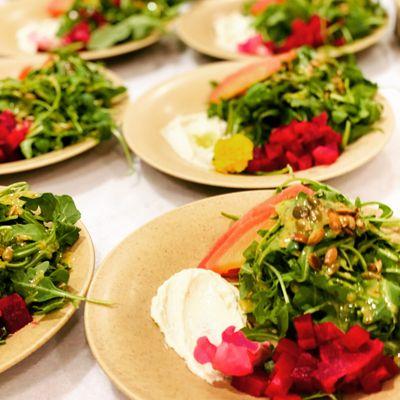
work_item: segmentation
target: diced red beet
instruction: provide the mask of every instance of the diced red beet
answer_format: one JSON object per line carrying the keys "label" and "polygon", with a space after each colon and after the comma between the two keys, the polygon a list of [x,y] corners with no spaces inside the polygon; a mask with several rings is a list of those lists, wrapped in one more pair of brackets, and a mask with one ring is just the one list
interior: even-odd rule
{"label": "diced red beet", "polygon": [[326,343],[344,336],[344,334],[334,323],[330,322],[324,322],[326,323],[315,324],[314,327],[314,331],[319,345],[324,344]]}
{"label": "diced red beet", "polygon": [[289,339],[285,338],[284,338],[279,341],[277,346],[274,351],[273,354],[272,358],[274,362],[277,362],[281,355],[285,353],[289,354],[297,358],[301,355],[301,350],[295,342]]}
{"label": "diced red beet", "polygon": [[339,151],[331,148],[327,146],[317,146],[312,152],[313,157],[315,162],[315,165],[329,165],[335,162],[339,156]]}
{"label": "diced red beet", "polygon": [[282,145],[278,144],[274,144],[270,143],[265,145],[265,149],[266,155],[270,160],[274,160],[282,156],[283,154],[283,149]]}
{"label": "diced red beet", "polygon": [[8,332],[12,334],[23,328],[25,325],[29,324],[33,320],[31,315],[28,310],[25,302],[19,294],[15,293],[14,294],[4,297],[0,299],[0,308],[1,318]]}
{"label": "diced red beet", "polygon": [[222,334],[222,343],[216,347],[205,337],[198,338],[197,345],[194,350],[194,356],[197,361],[202,364],[211,363],[214,369],[227,376],[244,376],[252,374],[255,366],[263,362],[271,356],[270,344],[268,342],[262,343],[254,342],[250,340],[240,331],[236,331],[234,326],[230,326]]}
{"label": "diced red beet", "polygon": [[383,383],[387,380],[391,378],[391,375],[384,365],[381,366],[365,375],[360,379],[363,391],[368,394],[377,392],[381,391]]}
{"label": "diced red beet", "polygon": [[262,35],[258,34],[252,37],[251,37],[244,42],[239,44],[238,44],[237,48],[239,52],[252,55],[267,56],[272,54],[272,52],[269,45],[268,44],[266,45],[263,39]]}
{"label": "diced red beet", "polygon": [[336,385],[339,380],[344,377],[355,377],[359,374],[370,364],[375,362],[382,355],[384,344],[378,340],[372,340],[367,343],[356,353],[349,352],[337,342],[321,346],[320,351],[320,356],[323,361],[319,364],[318,369],[314,375],[319,381],[323,389],[327,393],[334,393],[336,389]]}
{"label": "diced red beet", "polygon": [[352,352],[356,352],[365,344],[370,341],[370,336],[369,332],[362,328],[358,325],[353,325],[345,335],[340,338],[340,343],[348,350]]}
{"label": "diced red beet", "polygon": [[279,358],[276,364],[269,383],[265,391],[265,394],[270,397],[278,396],[287,395],[293,383],[293,379],[291,375],[296,365],[297,360],[295,356],[287,353],[283,353]]}
{"label": "diced red beet", "polygon": [[317,348],[317,341],[315,335],[314,329],[314,325],[312,320],[312,316],[309,314],[305,314],[305,315],[298,317],[294,319],[294,324],[297,334],[298,340],[298,344],[302,349],[307,350],[311,350]]}
{"label": "diced red beet", "polygon": [[262,397],[266,389],[268,381],[268,375],[264,371],[260,370],[255,370],[253,374],[242,377],[233,377],[231,381],[231,385],[238,390],[249,395],[257,397]]}
{"label": "diced red beet", "polygon": [[313,372],[317,369],[318,365],[318,359],[317,359],[309,353],[303,351],[298,358],[296,366],[292,372],[293,384],[291,391],[298,393],[308,393],[310,394],[319,391],[319,386],[318,382],[313,375]]}
{"label": "diced red beet", "polygon": [[219,371],[223,374],[227,376],[244,376],[248,375],[252,373],[254,369],[248,354],[248,350],[244,347],[237,346],[231,343],[222,342],[218,347],[216,351],[215,356],[212,361],[212,365],[215,370]]}

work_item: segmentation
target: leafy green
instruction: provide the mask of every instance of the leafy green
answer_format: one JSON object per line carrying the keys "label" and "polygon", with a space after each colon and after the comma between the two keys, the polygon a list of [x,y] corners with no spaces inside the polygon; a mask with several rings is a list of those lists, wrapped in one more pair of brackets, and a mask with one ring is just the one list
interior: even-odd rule
{"label": "leafy green", "polygon": [[[0,222],[0,297],[13,293],[17,293],[23,297],[31,312],[44,314],[63,307],[69,300],[76,304],[80,301],[85,299],[70,292],[67,286],[70,274],[70,267],[64,253],[78,240],[80,229],[75,225],[81,216],[70,196],[60,196],[49,193],[37,194],[31,191],[26,183],[17,183],[0,190],[0,210],[3,210],[3,218]],[[5,338],[0,328],[0,340]]]}
{"label": "leafy green", "polygon": [[[153,32],[157,30],[162,30],[166,22],[177,14],[177,7],[186,0],[151,0],[131,2],[133,1],[122,0],[118,6],[114,0],[96,0],[89,2],[82,0],[76,0],[72,5],[68,12],[63,16],[60,28],[58,32],[58,36],[63,37],[69,33],[77,24],[83,21],[89,24],[91,35],[90,41],[87,46],[89,50],[96,50],[110,47],[117,44],[132,40],[139,40],[148,36]],[[94,15],[101,16],[106,23],[105,25],[99,24],[96,18],[90,17]]]}
{"label": "leafy green", "polygon": [[[266,10],[255,18],[254,25],[257,31],[261,33],[266,41],[271,40],[276,44],[280,45],[283,41],[291,32],[291,28],[292,24],[295,19],[300,19],[307,22],[313,15],[317,15],[327,22],[326,37],[325,43],[334,45],[336,40],[344,38],[347,44],[368,35],[374,30],[384,24],[387,18],[387,14],[379,2],[371,0],[290,0],[277,4],[273,4],[266,8]],[[245,5],[245,10],[248,11],[254,0]]]}
{"label": "leafy green", "polygon": [[[127,90],[123,87],[114,85],[98,65],[84,61],[77,55],[61,54],[53,57],[40,68],[32,70],[25,79],[21,80],[10,78],[0,80],[0,111],[11,110],[15,113],[18,121],[28,120],[32,122],[27,136],[20,146],[23,157],[30,158],[66,147],[89,138],[101,141],[109,139],[116,130],[116,124],[113,117],[111,108]],[[0,220],[3,213],[0,207]]]}
{"label": "leafy green", "polygon": [[391,208],[379,203],[363,203],[358,198],[355,203],[328,186],[310,181],[303,181],[315,191],[314,195],[308,196],[302,193],[293,199],[284,201],[277,206],[276,224],[270,230],[259,232],[259,240],[251,245],[244,253],[246,261],[240,272],[239,287],[242,305],[248,315],[249,326],[245,330],[247,337],[263,341],[266,337],[278,339],[285,336],[294,317],[307,313],[312,314],[316,322],[332,321],[344,331],[354,324],[360,324],[375,337],[384,340],[388,353],[395,354],[400,351],[400,221],[393,218]]}
{"label": "leafy green", "polygon": [[336,131],[343,134],[343,146],[353,142],[370,131],[373,125],[381,118],[382,106],[375,97],[377,92],[377,85],[367,80],[357,66],[354,58],[350,57],[346,60],[340,60],[318,57],[314,51],[308,48],[303,48],[293,62],[285,66],[264,81],[254,84],[244,95],[228,100],[210,104],[208,112],[210,117],[216,116],[228,122],[227,134],[244,133],[253,141],[256,147],[263,144],[268,140],[270,132],[274,128],[289,124],[293,120],[301,121],[310,120],[323,112],[327,112],[329,118],[328,123]]}

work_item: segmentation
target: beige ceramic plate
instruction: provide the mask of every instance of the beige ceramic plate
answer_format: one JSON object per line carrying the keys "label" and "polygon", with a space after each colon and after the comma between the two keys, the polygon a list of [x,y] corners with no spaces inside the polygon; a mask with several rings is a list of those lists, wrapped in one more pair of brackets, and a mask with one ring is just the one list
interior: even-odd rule
{"label": "beige ceramic plate", "polygon": [[[85,324],[87,337],[94,356],[116,386],[131,399],[140,400],[227,400],[255,399],[239,393],[226,384],[213,387],[191,373],[175,352],[165,346],[162,334],[150,317],[150,308],[151,300],[160,285],[175,273],[183,269],[196,266],[219,236],[226,231],[231,222],[220,215],[221,211],[234,214],[242,214],[254,206],[272,195],[272,191],[253,191],[236,193],[211,198],[194,203],[173,211],[151,222],[129,236],[109,255],[97,271],[88,296],[110,300],[116,304],[114,308],[100,307],[87,303],[85,310]],[[388,390],[379,395],[368,396],[368,400],[394,400],[399,398],[390,382]],[[400,391],[400,377],[395,384],[396,389]]]}
{"label": "beige ceramic plate", "polygon": [[[0,351],[0,373],[20,362],[42,346],[49,340],[64,326],[77,309],[71,303],[68,306],[45,316],[35,317],[34,322],[28,325],[7,339],[5,345],[1,346]],[[80,237],[76,244],[70,250],[70,264],[72,268],[69,283],[70,290],[74,293],[82,296],[86,295],[93,274],[94,266],[94,249],[88,231],[80,222],[79,225],[81,229]]]}
{"label": "beige ceramic plate", "polygon": [[[220,17],[235,12],[241,12],[244,2],[243,0],[226,0],[222,1],[206,0],[196,6],[189,12],[181,16],[177,23],[177,32],[180,38],[189,46],[202,53],[218,58],[232,60],[259,58],[256,56],[251,56],[237,52],[228,51],[218,46],[216,42],[214,27],[214,21]],[[375,44],[381,40],[387,29],[387,24],[378,29],[369,36],[339,48],[330,46],[323,47],[320,51],[330,55],[336,57],[361,51]]]}
{"label": "beige ceramic plate", "polygon": [[[7,174],[17,173],[29,170],[36,169],[66,160],[82,153],[92,148],[99,143],[95,140],[90,138],[79,143],[67,147],[63,149],[54,151],[31,159],[26,159],[4,163],[0,163],[0,176]],[[19,57],[11,59],[0,60],[0,80],[9,77],[17,77],[22,69],[27,66],[32,65],[40,66],[47,57],[45,56],[36,56],[34,57]],[[122,122],[124,113],[128,105],[129,100],[127,95],[123,95],[113,107],[113,114],[119,124]],[[123,83],[115,74],[108,70],[104,71],[112,81],[117,85],[123,85]]]}
{"label": "beige ceramic plate", "polygon": [[[14,56],[27,55],[19,48],[16,36],[18,30],[29,22],[46,19],[50,18],[46,9],[49,0],[14,0],[0,6],[0,26],[2,27],[0,41],[0,55],[9,56]],[[93,51],[85,51],[80,53],[82,57],[88,60],[108,58],[132,52],[151,45],[157,42],[161,36],[161,32],[156,32],[141,40],[133,41],[114,46],[110,48]]]}
{"label": "beige ceramic plate", "polygon": [[[287,179],[287,175],[264,176],[223,174],[197,167],[180,158],[167,142],[162,135],[163,128],[178,115],[190,114],[205,111],[210,93],[210,82],[214,80],[220,80],[245,64],[241,62],[227,62],[215,63],[201,67],[194,71],[179,76],[155,88],[143,96],[126,112],[123,131],[132,150],[147,163],[165,173],[186,180],[198,183],[216,186],[236,188],[272,188],[281,184]],[[394,118],[392,110],[387,102],[383,97],[379,96],[380,101],[384,104],[383,116],[375,130],[348,147],[336,162],[330,166],[316,167],[297,173],[296,176],[320,180],[325,180],[345,174],[366,163],[381,151],[389,139],[394,127]]]}

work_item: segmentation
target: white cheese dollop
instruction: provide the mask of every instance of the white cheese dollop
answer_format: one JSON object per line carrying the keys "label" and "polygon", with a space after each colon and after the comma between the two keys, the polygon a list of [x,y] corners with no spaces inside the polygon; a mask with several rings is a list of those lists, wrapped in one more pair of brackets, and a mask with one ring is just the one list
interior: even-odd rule
{"label": "white cheese dollop", "polygon": [[22,51],[30,54],[34,54],[38,52],[40,47],[50,50],[56,48],[59,44],[59,38],[57,38],[57,33],[61,22],[57,19],[43,19],[45,20],[31,22],[25,25],[17,31],[17,38],[18,46]]}
{"label": "white cheese dollop", "polygon": [[174,275],[160,287],[152,301],[151,310],[151,316],[158,325],[165,337],[166,344],[177,352],[186,362],[188,367],[192,372],[210,383],[224,379],[223,375],[212,368],[211,364],[202,365],[196,361],[193,354],[199,337],[206,336],[215,345],[219,345],[221,341],[221,334],[228,326],[234,326],[238,329],[245,327],[246,319],[239,306],[239,294],[238,289],[216,273],[208,270],[194,268],[184,270]]}
{"label": "white cheese dollop", "polygon": [[206,112],[178,116],[171,121],[164,129],[162,133],[164,137],[168,142],[174,151],[183,159],[201,168],[213,170],[212,160],[214,155],[214,148],[217,141],[224,136],[227,126],[226,122],[216,117],[209,118]]}
{"label": "white cheese dollop", "polygon": [[239,12],[235,12],[219,17],[214,20],[214,27],[216,44],[220,48],[230,52],[238,52],[238,45],[244,42],[257,34],[256,30],[253,28],[252,24],[254,20],[253,17],[244,15]]}

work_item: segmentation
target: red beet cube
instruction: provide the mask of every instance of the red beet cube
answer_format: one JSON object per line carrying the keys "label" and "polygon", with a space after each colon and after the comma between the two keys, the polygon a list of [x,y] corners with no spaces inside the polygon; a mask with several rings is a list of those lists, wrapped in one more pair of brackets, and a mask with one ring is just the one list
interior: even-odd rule
{"label": "red beet cube", "polygon": [[256,370],[253,374],[241,377],[233,377],[231,383],[233,387],[242,392],[248,394],[252,396],[259,397],[263,396],[268,382],[268,376],[264,371],[260,371]]}
{"label": "red beet cube", "polygon": [[272,398],[275,396],[287,395],[290,390],[293,383],[293,379],[291,375],[296,365],[297,361],[297,357],[294,356],[287,353],[283,353],[279,358],[280,359],[276,362],[274,370],[271,376],[271,379],[265,391],[265,395],[266,395]]}
{"label": "red beet cube", "polygon": [[297,358],[301,355],[301,351],[297,344],[293,341],[289,339],[285,338],[284,338],[279,341],[277,346],[275,349],[272,357],[274,362],[277,362],[282,354],[286,353],[291,355]]}
{"label": "red beet cube", "polygon": [[302,349],[307,350],[311,350],[317,348],[317,341],[315,335],[314,329],[314,325],[310,314],[305,314],[305,315],[298,317],[294,319],[294,325],[297,333],[298,339],[298,344]]}
{"label": "red beet cube", "polygon": [[334,323],[330,322],[327,322],[323,323],[314,325],[314,331],[319,345],[327,343],[344,336],[344,334]]}
{"label": "red beet cube", "polygon": [[32,322],[32,317],[29,312],[27,308],[26,304],[22,297],[16,293],[13,294],[0,299],[0,308],[1,318],[6,328],[9,333],[14,333],[21,329],[26,325]]}
{"label": "red beet cube", "polygon": [[280,396],[276,396],[271,400],[300,400],[302,399],[301,396],[294,394],[287,394],[289,395]]}
{"label": "red beet cube", "polygon": [[354,326],[350,328],[348,332],[340,339],[340,343],[348,350],[352,352],[356,352],[365,344],[369,342],[370,336],[369,332],[364,329],[358,325],[354,325]]}

